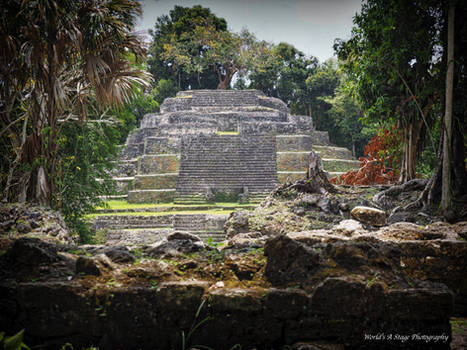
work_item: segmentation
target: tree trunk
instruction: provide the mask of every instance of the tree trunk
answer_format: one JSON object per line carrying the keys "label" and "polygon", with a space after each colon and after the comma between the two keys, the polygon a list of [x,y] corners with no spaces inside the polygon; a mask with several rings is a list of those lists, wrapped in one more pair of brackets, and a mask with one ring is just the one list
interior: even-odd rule
{"label": "tree trunk", "polygon": [[226,90],[227,88],[226,80],[224,79],[222,80],[220,80],[218,85],[217,88],[219,90]]}
{"label": "tree trunk", "polygon": [[220,71],[219,67],[215,68],[218,75],[219,83],[217,87],[217,89],[224,90],[228,89],[228,87],[229,87],[234,74],[238,71],[236,68],[232,67],[225,67],[224,65],[225,75],[222,75],[221,71]]}
{"label": "tree trunk", "polygon": [[442,183],[441,200],[441,210],[445,215],[452,206],[451,179],[451,156],[450,152],[452,145],[452,116],[453,96],[454,74],[454,27],[455,7],[454,0],[449,0],[448,19],[448,33],[447,56],[447,63],[445,105],[444,128],[443,153]]}
{"label": "tree trunk", "polygon": [[403,183],[412,180],[416,178],[416,173],[415,168],[420,139],[420,131],[423,126],[423,122],[424,121],[420,120],[416,122],[411,121],[406,127],[404,131],[405,137],[404,147],[403,158],[401,169],[401,173],[399,178],[399,182]]}

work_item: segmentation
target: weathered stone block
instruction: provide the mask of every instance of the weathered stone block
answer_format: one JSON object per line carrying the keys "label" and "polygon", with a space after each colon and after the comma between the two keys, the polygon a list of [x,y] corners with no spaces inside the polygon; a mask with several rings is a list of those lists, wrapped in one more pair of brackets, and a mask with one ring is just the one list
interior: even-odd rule
{"label": "weathered stone block", "polygon": [[138,170],[139,168],[138,174],[153,174],[170,173],[174,173],[178,171],[180,163],[180,154],[164,154],[162,155],[144,155],[139,159]]}
{"label": "weathered stone block", "polygon": [[102,215],[95,219],[93,225],[95,229],[133,229],[152,228],[150,229],[159,228],[172,228],[173,226],[174,216],[170,214],[164,215],[132,215]]}
{"label": "weathered stone block", "polygon": [[119,194],[124,195],[122,194],[127,194],[129,191],[134,189],[134,177],[119,177],[114,179],[116,182],[116,193]]}
{"label": "weathered stone block", "polygon": [[313,122],[312,117],[304,115],[289,115],[288,117],[288,121],[293,123],[297,125],[297,129],[299,133],[310,134],[313,132]]}
{"label": "weathered stone block", "polygon": [[313,145],[330,145],[329,136],[327,131],[320,131],[314,130],[311,136]]}
{"label": "weathered stone block", "polygon": [[173,202],[175,194],[175,190],[169,189],[162,189],[158,190],[134,190],[129,192],[127,200],[130,203],[160,203]]}
{"label": "weathered stone block", "polygon": [[145,139],[144,148],[144,154],[150,154],[154,155],[163,154],[175,154],[180,153],[180,139],[175,137],[149,137]]}
{"label": "weathered stone block", "polygon": [[167,174],[140,175],[135,176],[135,189],[141,190],[148,189],[175,189],[177,184],[178,173],[169,173]]}
{"label": "weathered stone block", "polygon": [[308,166],[308,160],[309,152],[277,152],[277,167],[278,171],[289,171],[287,172],[296,171],[306,171]]}
{"label": "weathered stone block", "polygon": [[299,180],[304,179],[306,175],[306,171],[288,171],[290,172],[282,171],[278,171],[278,182],[281,184],[288,182],[292,183]]}
{"label": "weathered stone block", "polygon": [[244,135],[268,135],[291,134],[296,134],[298,131],[297,125],[291,122],[242,122],[239,126],[239,134]]}
{"label": "weathered stone block", "polygon": [[325,171],[332,172],[345,172],[349,170],[355,169],[359,169],[360,163],[360,162],[355,160],[335,159],[322,159],[323,168]]}
{"label": "weathered stone block", "polygon": [[326,158],[335,159],[342,159],[353,160],[353,157],[351,151],[345,148],[341,147],[325,146],[313,145],[313,151],[319,153],[322,159]]}
{"label": "weathered stone block", "polygon": [[311,137],[307,135],[276,135],[276,148],[277,152],[303,152],[307,151],[311,153],[312,147]]}

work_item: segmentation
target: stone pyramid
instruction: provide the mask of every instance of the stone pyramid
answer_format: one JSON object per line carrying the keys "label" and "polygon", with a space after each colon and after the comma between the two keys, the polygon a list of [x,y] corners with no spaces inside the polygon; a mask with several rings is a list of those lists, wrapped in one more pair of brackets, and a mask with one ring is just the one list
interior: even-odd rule
{"label": "stone pyramid", "polygon": [[154,203],[173,202],[181,204],[195,204],[220,201],[259,201],[279,183],[295,180],[304,176],[306,170],[308,153],[313,150],[321,153],[324,169],[333,175],[358,167],[360,162],[353,160],[349,149],[331,146],[327,132],[316,131],[309,116],[291,115],[285,103],[277,98],[268,97],[258,90],[195,90],[179,92],[176,97],[166,99],[161,106],[161,113],[145,115],[141,127],[130,134],[123,152],[118,181],[129,203]]}

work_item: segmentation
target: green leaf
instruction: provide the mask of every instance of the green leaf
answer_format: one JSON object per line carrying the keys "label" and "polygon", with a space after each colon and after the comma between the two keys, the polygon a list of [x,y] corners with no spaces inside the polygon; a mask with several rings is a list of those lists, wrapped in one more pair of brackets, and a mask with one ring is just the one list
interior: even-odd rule
{"label": "green leaf", "polygon": [[23,329],[14,335],[9,337],[5,337],[4,344],[4,349],[7,350],[20,350],[24,344],[22,342],[24,334],[24,329]]}

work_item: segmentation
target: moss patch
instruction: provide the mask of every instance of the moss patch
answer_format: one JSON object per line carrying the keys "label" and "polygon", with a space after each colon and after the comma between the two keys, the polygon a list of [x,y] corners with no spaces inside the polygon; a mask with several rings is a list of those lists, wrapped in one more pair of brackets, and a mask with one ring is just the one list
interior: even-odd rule
{"label": "moss patch", "polygon": [[238,131],[219,131],[218,130],[217,135],[238,135]]}
{"label": "moss patch", "polygon": [[174,208],[207,207],[211,207],[215,206],[222,207],[237,207],[241,208],[246,207],[256,207],[256,204],[243,204],[228,202],[218,202],[211,204],[207,203],[199,204],[184,204],[162,203],[129,203],[125,201],[121,200],[109,200],[104,203],[104,206],[99,206],[95,208],[96,210],[105,209],[118,210],[122,209],[135,210],[139,209],[162,208]]}

